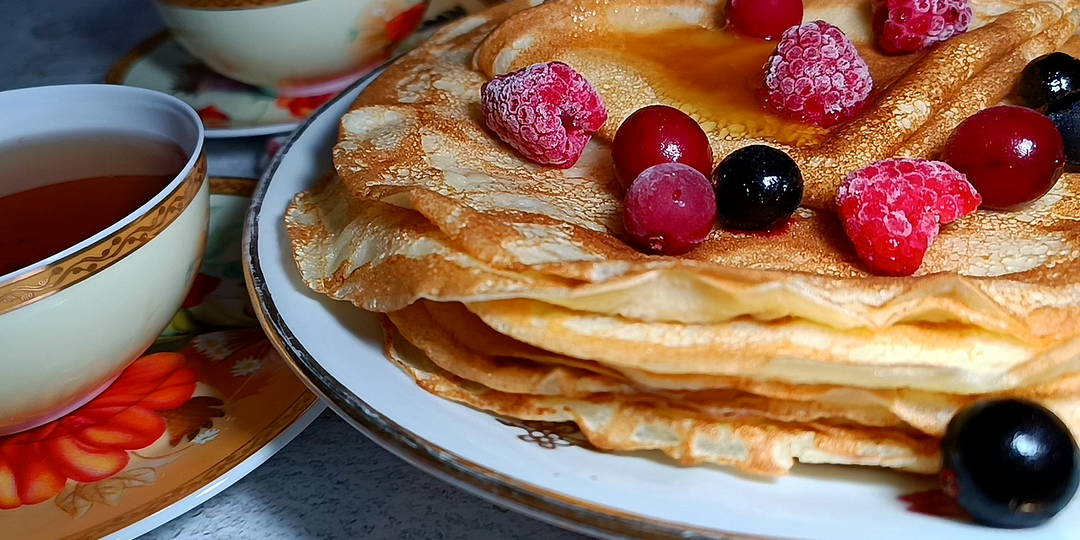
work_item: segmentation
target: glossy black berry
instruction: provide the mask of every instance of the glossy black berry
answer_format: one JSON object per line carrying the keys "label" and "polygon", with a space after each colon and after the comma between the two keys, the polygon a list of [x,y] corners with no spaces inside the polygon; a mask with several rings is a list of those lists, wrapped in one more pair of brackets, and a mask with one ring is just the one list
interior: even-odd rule
{"label": "glossy black berry", "polygon": [[1072,92],[1080,89],[1080,60],[1062,52],[1057,52],[1039,57],[1029,63],[1022,72],[1018,87],[1018,93],[1022,103],[1029,108],[1038,109]]}
{"label": "glossy black berry", "polygon": [[717,212],[720,223],[727,228],[742,230],[761,230],[791,216],[801,202],[803,193],[803,181],[801,173],[795,162],[784,152],[765,145],[753,145],[732,152],[713,170],[712,181],[716,189]]}
{"label": "glossy black berry", "polygon": [[1074,172],[1080,169],[1080,92],[1075,92],[1050,104],[1045,109],[1045,113],[1056,126],[1062,137],[1067,161],[1065,169]]}
{"label": "glossy black berry", "polygon": [[958,414],[950,423],[942,443],[942,478],[944,487],[975,520],[986,525],[1003,528],[1026,528],[1043,524],[1066,506],[1076,492],[1080,476],[1077,446],[1067,428],[1056,415],[1039,405],[1021,400],[1003,399],[978,402]]}

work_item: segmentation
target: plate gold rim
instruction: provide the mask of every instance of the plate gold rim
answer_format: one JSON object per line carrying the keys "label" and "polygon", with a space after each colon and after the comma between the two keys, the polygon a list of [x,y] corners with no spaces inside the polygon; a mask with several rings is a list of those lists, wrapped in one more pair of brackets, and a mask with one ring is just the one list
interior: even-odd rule
{"label": "plate gold rim", "polygon": [[259,181],[255,178],[226,176],[209,176],[208,180],[210,184],[210,194],[215,195],[236,196],[246,198],[251,198]]}
{"label": "plate gold rim", "polygon": [[567,529],[601,538],[633,538],[643,540],[681,539],[686,540],[784,540],[779,538],[759,536],[689,526],[673,522],[643,517],[561,494],[523,482],[452,453],[408,430],[382,414],[331,376],[304,347],[292,332],[277,309],[264,278],[258,252],[258,228],[256,222],[261,216],[264,198],[279,166],[294,144],[326,110],[382,73],[389,62],[360,79],[322,106],[300,125],[271,162],[256,188],[244,226],[242,250],[242,263],[246,286],[258,320],[269,340],[288,365],[312,392],[357,430],[386,450],[421,470],[483,499],[526,515]]}

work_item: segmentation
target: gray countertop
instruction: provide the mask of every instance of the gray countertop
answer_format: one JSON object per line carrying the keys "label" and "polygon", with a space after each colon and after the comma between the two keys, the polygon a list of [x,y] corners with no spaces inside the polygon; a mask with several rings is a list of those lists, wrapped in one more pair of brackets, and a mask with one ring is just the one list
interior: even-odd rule
{"label": "gray countertop", "polygon": [[[140,538],[144,540],[187,539],[373,539],[531,539],[569,540],[585,538],[501,509],[418,471],[371,442],[328,410],[287,446],[258,469],[206,503]],[[162,24],[149,0],[0,0],[0,90],[54,84],[101,82],[109,67],[138,43],[162,29]],[[258,138],[208,141],[210,174],[247,177],[259,177],[258,160],[267,138]]]}

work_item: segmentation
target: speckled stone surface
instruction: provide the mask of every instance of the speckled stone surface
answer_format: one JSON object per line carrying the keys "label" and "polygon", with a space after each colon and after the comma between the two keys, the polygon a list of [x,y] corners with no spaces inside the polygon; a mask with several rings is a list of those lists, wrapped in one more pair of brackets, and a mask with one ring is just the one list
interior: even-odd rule
{"label": "speckled stone surface", "polygon": [[[245,478],[201,506],[141,537],[145,540],[199,539],[256,540],[364,539],[575,540],[583,537],[502,509],[422,473],[375,445],[328,410],[285,448]],[[101,82],[109,67],[131,48],[163,27],[149,0],[0,0],[0,90],[42,85]],[[210,174],[256,178],[266,138],[207,141]]]}
{"label": "speckled stone surface", "polygon": [[467,494],[412,467],[375,445],[328,410],[298,437],[266,463],[212,500],[144,536],[140,540],[206,539],[255,540],[352,539],[568,540],[586,538],[508,511]]}

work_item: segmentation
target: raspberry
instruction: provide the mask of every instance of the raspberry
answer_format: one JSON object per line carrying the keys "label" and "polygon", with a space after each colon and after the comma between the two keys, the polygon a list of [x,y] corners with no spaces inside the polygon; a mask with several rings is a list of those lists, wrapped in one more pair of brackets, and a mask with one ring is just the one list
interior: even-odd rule
{"label": "raspberry", "polygon": [[919,267],[927,250],[938,234],[940,225],[949,223],[974,211],[981,202],[981,197],[961,173],[942,162],[911,159],[887,159],[872,164],[849,175],[841,185],[836,201],[845,231],[853,243],[860,258],[876,273],[900,276],[913,274]]}
{"label": "raspberry", "polygon": [[965,32],[970,24],[973,14],[968,0],[873,0],[873,24],[879,40],[880,47],[888,53],[905,53],[917,51]]}
{"label": "raspberry", "polygon": [[607,112],[595,88],[583,77],[569,66],[559,61],[532,65],[489,81],[481,87],[482,111],[487,125],[505,142],[533,161],[562,168],[569,168],[576,163],[589,139],[607,120]]}
{"label": "raspberry", "polygon": [[831,125],[857,114],[867,102],[873,88],[873,81],[868,67],[853,44],[840,29],[823,21],[814,21],[785,30],[775,51],[768,61],[765,82],[765,101],[775,110],[823,127]]}

